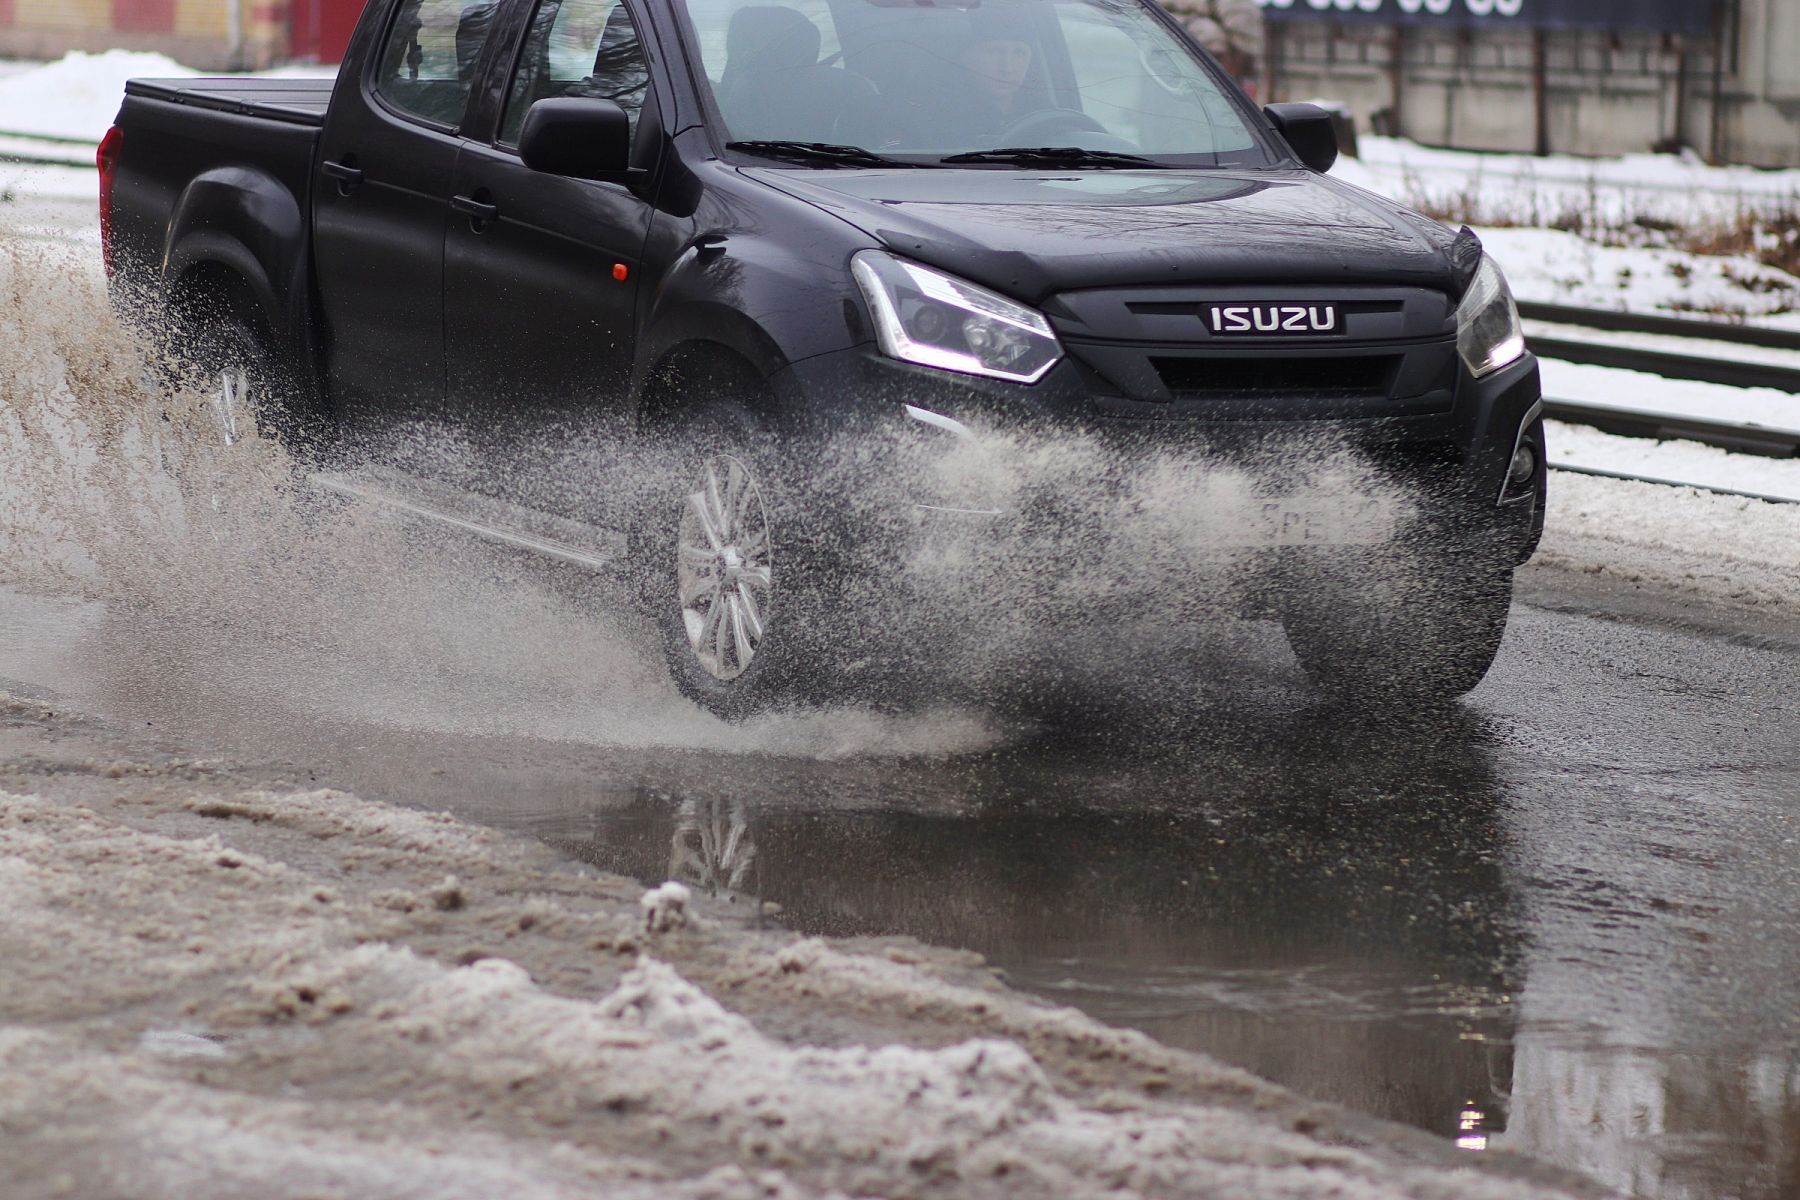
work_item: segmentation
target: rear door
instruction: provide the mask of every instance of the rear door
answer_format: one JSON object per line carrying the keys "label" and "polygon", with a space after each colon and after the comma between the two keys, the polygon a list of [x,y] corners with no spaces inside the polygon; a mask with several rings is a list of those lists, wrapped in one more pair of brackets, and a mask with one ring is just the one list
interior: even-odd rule
{"label": "rear door", "polygon": [[564,178],[531,171],[515,149],[531,103],[548,97],[584,95],[614,99],[630,114],[641,165],[655,153],[655,139],[645,134],[645,109],[652,89],[639,24],[621,0],[538,0],[521,39],[502,107],[490,137],[465,142],[456,164],[444,255],[449,411],[495,467],[473,482],[482,489],[532,507],[560,507],[555,498],[569,493],[567,472],[590,470],[595,452],[612,445],[621,428],[634,348],[635,302],[651,208],[647,193],[619,184]]}
{"label": "rear door", "polygon": [[315,262],[327,337],[328,374],[339,406],[352,424],[369,427],[438,416],[444,395],[443,240],[451,181],[460,145],[459,133],[497,4],[462,0],[398,0],[360,78],[342,81],[332,102],[321,143],[314,204]]}

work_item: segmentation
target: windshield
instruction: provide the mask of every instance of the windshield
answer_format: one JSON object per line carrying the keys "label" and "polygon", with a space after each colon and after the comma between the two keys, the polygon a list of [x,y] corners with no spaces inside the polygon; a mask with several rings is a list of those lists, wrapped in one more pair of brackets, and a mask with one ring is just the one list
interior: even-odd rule
{"label": "windshield", "polygon": [[890,157],[936,161],[946,156],[1002,148],[1070,148],[1140,156],[1165,165],[1261,165],[1271,161],[1215,73],[1138,0],[966,0],[962,6],[922,4],[912,0],[683,0],[704,72],[730,140],[800,142],[855,146]]}

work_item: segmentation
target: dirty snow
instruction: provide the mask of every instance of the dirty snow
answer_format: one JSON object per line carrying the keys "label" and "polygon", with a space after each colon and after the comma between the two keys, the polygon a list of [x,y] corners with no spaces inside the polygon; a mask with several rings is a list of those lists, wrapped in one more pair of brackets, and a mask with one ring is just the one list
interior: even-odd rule
{"label": "dirty snow", "polygon": [[1654,313],[1704,321],[1714,312],[1739,312],[1760,326],[1800,329],[1800,313],[1786,311],[1800,304],[1800,279],[1760,263],[1748,255],[1703,255],[1666,247],[1604,245],[1567,232],[1552,229],[1479,227],[1476,232],[1504,269],[1517,296],[1524,300],[1616,311]]}
{"label": "dirty snow", "polygon": [[[1787,638],[1800,628],[1800,504],[1780,504],[1683,488],[1558,472],[1552,476],[1546,534],[1537,556],[1519,575],[1526,596],[1570,578],[1586,581],[1584,587],[1612,581],[1655,600],[1659,611],[1687,610],[1728,626],[1739,616],[1756,626],[1765,618]],[[1736,490],[1774,492],[1777,487],[1793,488],[1793,464],[1731,454],[1696,445],[1615,438],[1577,427],[1551,427],[1550,456],[1601,458],[1654,475],[1669,464],[1659,455],[1674,455],[1672,473],[1720,476]],[[1782,472],[1777,480],[1758,476],[1762,470]]]}

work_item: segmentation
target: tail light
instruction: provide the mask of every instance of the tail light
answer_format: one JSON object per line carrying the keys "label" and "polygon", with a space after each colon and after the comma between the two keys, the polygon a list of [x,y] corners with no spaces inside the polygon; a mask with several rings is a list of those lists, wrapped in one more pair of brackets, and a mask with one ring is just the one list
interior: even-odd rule
{"label": "tail light", "polygon": [[99,175],[99,217],[103,264],[109,279],[114,271],[113,230],[113,195],[116,170],[122,146],[123,137],[121,129],[114,126],[107,133],[98,147],[96,159]]}

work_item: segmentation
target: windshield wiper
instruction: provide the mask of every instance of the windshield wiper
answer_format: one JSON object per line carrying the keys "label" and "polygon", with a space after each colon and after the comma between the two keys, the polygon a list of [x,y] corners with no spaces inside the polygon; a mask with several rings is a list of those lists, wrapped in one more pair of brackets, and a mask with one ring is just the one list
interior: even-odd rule
{"label": "windshield wiper", "polygon": [[726,148],[765,157],[827,163],[850,166],[892,166],[911,167],[923,165],[892,159],[858,146],[804,141],[780,140],[741,140],[726,143]]}
{"label": "windshield wiper", "polygon": [[1164,165],[1150,158],[1122,152],[1068,146],[1064,147],[1011,147],[954,154],[941,158],[941,162],[947,164],[974,163],[1009,163],[1024,166],[1042,165],[1059,166],[1116,167],[1159,167]]}

